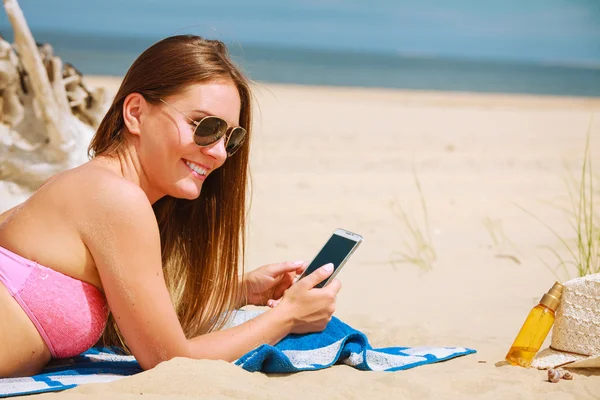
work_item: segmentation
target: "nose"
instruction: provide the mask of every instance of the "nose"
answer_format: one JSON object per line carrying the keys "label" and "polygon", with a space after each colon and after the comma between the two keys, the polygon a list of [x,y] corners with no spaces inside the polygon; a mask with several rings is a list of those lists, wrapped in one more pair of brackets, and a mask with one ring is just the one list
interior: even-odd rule
{"label": "nose", "polygon": [[220,140],[213,144],[209,146],[203,147],[202,150],[207,155],[211,156],[221,163],[225,161],[227,157],[227,151],[226,153],[225,142],[226,138],[224,135]]}

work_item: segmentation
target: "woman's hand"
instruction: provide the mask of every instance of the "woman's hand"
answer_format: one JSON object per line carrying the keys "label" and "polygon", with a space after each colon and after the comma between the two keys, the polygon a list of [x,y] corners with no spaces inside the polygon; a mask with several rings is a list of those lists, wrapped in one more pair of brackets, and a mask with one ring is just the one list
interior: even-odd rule
{"label": "woman's hand", "polygon": [[296,276],[301,274],[308,265],[302,261],[279,263],[266,265],[245,274],[242,295],[243,305],[248,304],[259,306],[267,305],[279,300],[287,289],[294,283]]}
{"label": "woman's hand", "polygon": [[329,277],[333,271],[333,264],[327,264],[297,282],[290,288],[285,293],[276,308],[292,319],[292,326],[291,333],[297,333],[297,334],[321,331],[325,328],[331,319],[335,309],[336,296],[341,288],[341,284],[336,278],[326,286],[322,288],[313,287]]}

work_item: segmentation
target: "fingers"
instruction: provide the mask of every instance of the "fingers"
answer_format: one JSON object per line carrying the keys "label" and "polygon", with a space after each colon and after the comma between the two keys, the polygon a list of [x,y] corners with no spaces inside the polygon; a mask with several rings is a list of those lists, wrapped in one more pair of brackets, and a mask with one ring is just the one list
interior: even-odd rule
{"label": "fingers", "polygon": [[272,308],[276,307],[279,303],[282,300],[280,299],[275,300],[271,299],[270,299],[269,301],[268,299],[267,306],[268,306]]}
{"label": "fingers", "polygon": [[301,262],[303,263],[296,269],[296,275],[301,275],[305,271],[309,264],[310,263],[305,262]]}
{"label": "fingers", "polygon": [[334,267],[332,263],[329,263],[319,268],[307,276],[300,280],[297,284],[300,285],[304,285],[305,287],[312,288],[324,280],[332,274]]}
{"label": "fingers", "polygon": [[[324,290],[331,292],[331,295],[335,298],[341,289],[341,282],[337,279],[335,279],[329,283]],[[282,299],[282,295],[281,297],[276,297],[276,299],[269,299],[267,302],[267,306],[273,308],[279,304]],[[317,271],[314,272],[317,273]]]}
{"label": "fingers", "polygon": [[337,295],[341,289],[341,282],[337,279],[333,279],[326,287],[326,289],[331,291],[335,294],[333,295]]}
{"label": "fingers", "polygon": [[290,272],[297,272],[301,268],[305,268],[305,261],[295,261],[293,262],[288,262],[282,263],[272,264],[268,266],[270,271],[274,276],[279,275]]}
{"label": "fingers", "polygon": [[276,287],[273,292],[272,297],[276,299],[282,297],[286,290],[287,290],[292,286],[294,279],[292,276],[288,275],[284,275],[280,282],[279,283]]}

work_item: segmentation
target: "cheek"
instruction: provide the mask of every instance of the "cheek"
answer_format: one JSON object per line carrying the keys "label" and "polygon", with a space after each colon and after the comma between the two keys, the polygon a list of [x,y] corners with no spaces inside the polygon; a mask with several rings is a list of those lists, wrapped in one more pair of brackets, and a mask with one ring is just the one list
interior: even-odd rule
{"label": "cheek", "polygon": [[157,123],[148,130],[146,140],[146,146],[143,146],[147,155],[152,158],[149,160],[155,164],[158,160],[165,161],[175,158],[180,158],[184,151],[193,143],[192,138],[191,130],[184,126],[177,126],[173,124],[168,125]]}
{"label": "cheek", "polygon": [[196,147],[193,138],[194,133],[193,128],[189,125],[184,123],[177,126],[173,126],[168,133],[168,144],[171,148],[176,150],[181,153],[189,152],[190,149],[195,149]]}
{"label": "cheek", "polygon": [[186,133],[186,127],[173,124],[164,124],[157,121],[153,126],[149,126],[142,134],[138,151],[141,162],[148,178],[157,185],[162,186],[166,182],[171,181],[174,175],[181,174],[180,165],[181,159],[186,152],[189,152],[189,143],[191,140],[191,134],[189,128]]}

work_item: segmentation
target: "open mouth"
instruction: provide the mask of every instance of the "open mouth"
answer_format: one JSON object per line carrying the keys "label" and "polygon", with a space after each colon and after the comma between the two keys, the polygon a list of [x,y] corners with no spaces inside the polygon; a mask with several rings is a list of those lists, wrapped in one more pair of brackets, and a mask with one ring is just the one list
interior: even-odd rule
{"label": "open mouth", "polygon": [[194,175],[202,179],[206,177],[208,173],[208,170],[204,168],[199,165],[188,160],[183,160],[187,167],[192,171]]}

